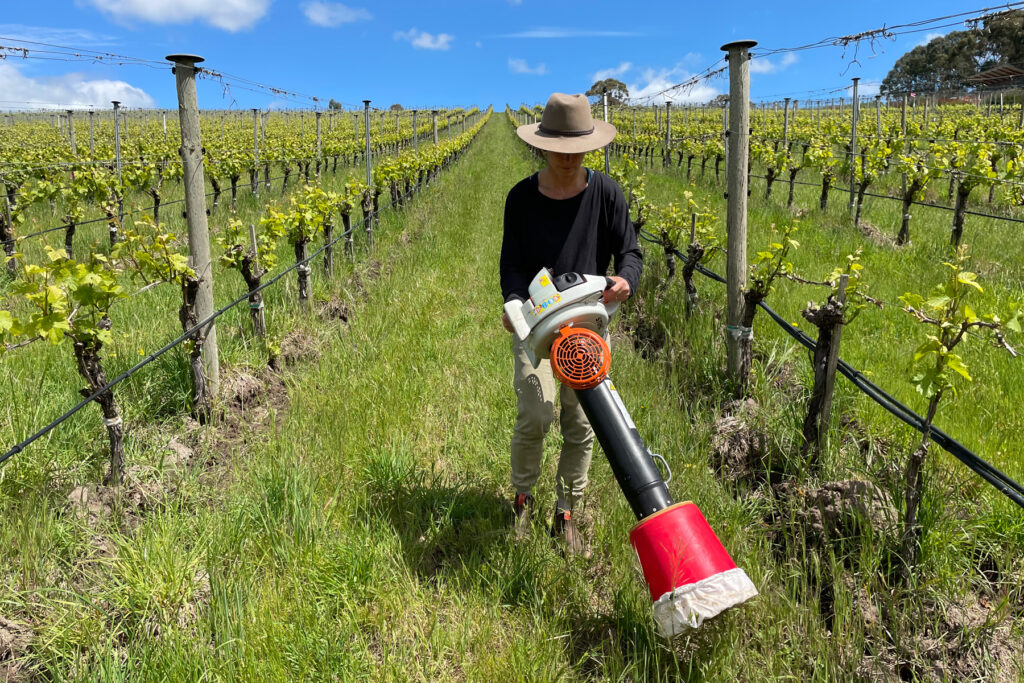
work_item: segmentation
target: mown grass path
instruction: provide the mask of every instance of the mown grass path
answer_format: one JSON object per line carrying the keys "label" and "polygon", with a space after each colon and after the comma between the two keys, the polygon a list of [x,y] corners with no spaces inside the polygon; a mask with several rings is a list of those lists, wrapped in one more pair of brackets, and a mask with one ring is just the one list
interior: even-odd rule
{"label": "mown grass path", "polygon": [[796,601],[777,579],[767,542],[748,511],[726,494],[706,470],[712,399],[674,394],[662,367],[641,359],[624,341],[616,347],[612,373],[643,435],[673,464],[675,496],[695,499],[736,559],[763,591],[756,601],[667,646],[652,631],[650,604],[626,536],[633,520],[602,456],[596,455],[583,520],[592,537],[593,561],[566,561],[551,544],[546,528],[554,502],[552,482],[558,434],[550,438],[534,539],[515,545],[509,535],[508,445],[514,413],[510,340],[501,327],[497,268],[505,192],[535,168],[502,116],[496,114],[466,155],[396,221],[410,238],[379,249],[380,272],[342,330],[323,347],[321,358],[294,375],[287,413],[276,433],[237,448],[223,490],[209,490],[201,477],[180,492],[174,504],[155,509],[132,534],[115,538],[117,554],[99,565],[87,594],[43,596],[35,664],[52,674],[88,679],[243,680],[753,680],[776,675],[831,678],[838,674],[836,656],[814,610]]}

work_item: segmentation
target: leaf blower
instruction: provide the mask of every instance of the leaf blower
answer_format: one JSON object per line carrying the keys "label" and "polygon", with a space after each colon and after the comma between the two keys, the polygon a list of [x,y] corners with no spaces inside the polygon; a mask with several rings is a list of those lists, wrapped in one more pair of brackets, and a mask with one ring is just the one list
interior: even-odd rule
{"label": "leaf blower", "polygon": [[652,598],[655,623],[663,636],[671,637],[757,595],[756,588],[743,569],[737,567],[695,504],[691,502],[674,503],[655,460],[661,461],[672,480],[666,460],[648,450],[608,375],[610,366],[610,349],[604,338],[610,316],[618,307],[602,303],[603,291],[612,285],[609,278],[567,272],[556,277],[543,268],[529,285],[529,300],[507,302],[504,308],[533,366],[548,357],[555,376],[574,391],[605,453],[615,477],[638,521],[629,534]]}

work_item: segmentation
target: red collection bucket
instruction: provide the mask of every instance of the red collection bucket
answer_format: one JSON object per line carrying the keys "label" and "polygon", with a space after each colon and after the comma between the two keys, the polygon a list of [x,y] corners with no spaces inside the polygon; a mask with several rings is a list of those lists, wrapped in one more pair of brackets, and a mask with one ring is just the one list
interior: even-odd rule
{"label": "red collection bucket", "polygon": [[668,638],[700,626],[703,621],[757,596],[757,589],[744,570],[737,567],[697,507],[691,501],[670,506],[641,520],[631,531],[630,540],[637,553],[652,598],[654,621],[660,633]]}
{"label": "red collection bucket", "polygon": [[630,540],[637,553],[652,599],[656,601],[664,594],[737,567],[696,505],[690,501],[673,505],[640,521],[630,532]]}

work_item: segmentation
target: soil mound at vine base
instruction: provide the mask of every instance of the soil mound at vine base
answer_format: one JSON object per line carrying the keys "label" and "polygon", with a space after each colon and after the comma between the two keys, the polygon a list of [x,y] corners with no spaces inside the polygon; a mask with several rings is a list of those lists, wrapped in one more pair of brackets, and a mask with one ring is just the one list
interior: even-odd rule
{"label": "soil mound at vine base", "polygon": [[734,401],[725,407],[725,414],[714,422],[711,446],[711,466],[717,474],[729,482],[755,485],[769,479],[769,441],[767,435],[757,429],[757,413],[759,406],[752,398],[741,401]]}
{"label": "soil mound at vine base", "polygon": [[822,546],[831,541],[847,540],[861,536],[866,533],[887,534],[894,532],[897,519],[897,512],[890,497],[876,485],[868,481],[858,480],[844,480],[821,484],[818,488],[808,489],[792,483],[783,483],[775,486],[773,490],[777,498],[784,502],[781,508],[775,511],[777,529],[781,531],[784,527],[794,525],[800,527],[809,543]]}
{"label": "soil mound at vine base", "polygon": [[0,681],[12,683],[29,680],[28,674],[24,673],[20,662],[30,651],[35,632],[26,624],[9,620],[0,615]]}

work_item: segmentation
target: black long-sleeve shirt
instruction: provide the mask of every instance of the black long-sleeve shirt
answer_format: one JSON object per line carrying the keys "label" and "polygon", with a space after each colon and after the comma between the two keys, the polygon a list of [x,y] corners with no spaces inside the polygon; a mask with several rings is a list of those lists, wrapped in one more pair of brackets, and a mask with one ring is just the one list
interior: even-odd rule
{"label": "black long-sleeve shirt", "polygon": [[636,291],[642,270],[642,257],[623,193],[616,182],[604,174],[595,171],[590,174],[588,185],[582,192],[568,199],[552,199],[539,192],[537,173],[517,183],[507,195],[504,216],[504,230],[500,261],[500,282],[504,301],[528,298],[528,286],[539,270],[545,266],[555,275],[567,272],[605,276],[613,256],[616,274],[629,282],[631,294]]}

